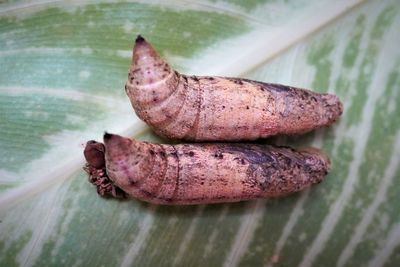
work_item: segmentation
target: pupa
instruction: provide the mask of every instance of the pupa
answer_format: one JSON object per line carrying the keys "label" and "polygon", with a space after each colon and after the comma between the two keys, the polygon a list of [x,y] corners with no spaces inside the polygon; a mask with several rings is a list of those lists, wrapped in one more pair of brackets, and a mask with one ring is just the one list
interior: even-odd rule
{"label": "pupa", "polygon": [[115,197],[122,197],[127,196],[155,204],[174,205],[185,205],[230,202],[236,202],[260,198],[269,198],[282,197],[302,190],[310,186],[321,182],[330,169],[330,162],[328,157],[315,148],[296,150],[291,148],[266,145],[230,143],[198,144],[182,144],[174,145],[143,142],[123,137],[118,135],[106,133],[104,137],[104,144],[94,141],[87,142],[84,152],[87,162],[84,168],[89,176],[89,181],[96,186],[100,195],[107,195]]}
{"label": "pupa", "polygon": [[181,74],[171,68],[167,62],[163,59],[159,55],[145,39],[139,35],[136,40],[133,51],[132,62],[129,72],[125,90],[137,115],[151,127],[158,134],[167,138],[194,141],[228,141],[253,140],[280,134],[289,135],[305,133],[314,129],[330,125],[338,119],[343,110],[342,104],[337,96],[330,94],[321,94],[308,90],[277,84],[266,83],[238,78],[195,76],[189,76]]}

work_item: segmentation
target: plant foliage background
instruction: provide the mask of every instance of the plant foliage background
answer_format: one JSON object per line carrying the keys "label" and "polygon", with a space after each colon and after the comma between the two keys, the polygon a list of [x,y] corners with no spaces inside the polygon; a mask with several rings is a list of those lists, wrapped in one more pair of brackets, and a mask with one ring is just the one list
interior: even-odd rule
{"label": "plant foliage background", "polygon": [[[236,0],[96,1],[0,1],[0,266],[219,266],[400,266],[400,6],[398,1],[324,0],[262,0],[240,1]],[[231,75],[334,93],[343,99],[345,111],[341,121],[334,126],[299,137],[278,137],[267,142],[320,147],[332,158],[333,168],[326,181],[310,190],[280,200],[261,200],[244,203],[185,207],[158,207],[135,201],[104,200],[98,196],[81,169],[83,144],[90,139],[100,140],[105,130],[155,142],[169,142],[158,138],[134,115],[123,89],[130,62],[131,51],[135,37],[139,33],[148,39],[177,70],[194,74]]]}

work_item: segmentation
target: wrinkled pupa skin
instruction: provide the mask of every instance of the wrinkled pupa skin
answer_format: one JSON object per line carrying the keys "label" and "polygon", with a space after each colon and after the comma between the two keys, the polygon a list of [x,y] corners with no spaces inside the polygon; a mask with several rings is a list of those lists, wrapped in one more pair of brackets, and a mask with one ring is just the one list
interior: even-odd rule
{"label": "wrinkled pupa skin", "polygon": [[307,90],[276,84],[272,84],[236,78],[187,76],[174,71],[157,53],[146,40],[138,35],[133,52],[132,63],[125,88],[127,94],[137,115],[159,134],[168,138],[196,141],[226,141],[253,140],[280,134],[292,135],[304,133],[314,129],[329,125],[336,121],[342,113],[343,107],[337,96],[329,94],[320,94]]}
{"label": "wrinkled pupa skin", "polygon": [[[93,141],[87,143],[85,156],[87,160],[87,169],[93,168],[89,179],[96,180],[91,176],[96,173],[93,169],[104,169],[102,166],[93,167],[94,163],[103,161],[97,157],[103,157],[105,164],[106,175],[110,181],[110,185],[100,184],[109,189],[107,193],[112,196],[120,189],[128,195],[137,199],[155,204],[176,205],[185,205],[243,201],[260,198],[281,197],[304,189],[314,184],[321,182],[330,169],[329,159],[318,150],[313,148],[297,151],[291,148],[262,145],[225,143],[221,144],[184,144],[176,145],[154,144],[134,140],[111,134],[104,134],[104,145]],[[99,145],[104,147],[104,154],[98,153],[90,153],[91,150],[98,150]]]}

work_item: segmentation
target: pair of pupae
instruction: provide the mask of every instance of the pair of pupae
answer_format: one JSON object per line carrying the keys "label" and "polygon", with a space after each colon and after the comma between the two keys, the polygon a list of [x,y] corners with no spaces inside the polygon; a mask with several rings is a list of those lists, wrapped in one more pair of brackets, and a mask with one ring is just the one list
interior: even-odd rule
{"label": "pair of pupae", "polygon": [[[300,191],[313,184],[321,182],[330,169],[330,160],[316,148],[296,149],[266,145],[230,143],[198,143],[173,145],[148,143],[130,139],[117,135],[106,133],[104,137],[104,144],[94,141],[88,141],[84,153],[87,163],[84,169],[88,173],[90,182],[97,186],[97,190],[100,195],[110,195],[116,197],[130,196],[145,201],[158,204],[177,205],[229,202],[234,202],[258,198],[286,196],[291,193]],[[186,76],[175,71],[158,54],[144,38],[138,35],[133,51],[132,63],[125,88],[127,94],[137,115],[151,127],[159,135],[173,139],[202,142],[254,140],[280,134],[299,134],[332,124],[342,114],[343,108],[341,102],[334,94],[320,94],[307,90],[276,84],[272,84],[237,78]]]}

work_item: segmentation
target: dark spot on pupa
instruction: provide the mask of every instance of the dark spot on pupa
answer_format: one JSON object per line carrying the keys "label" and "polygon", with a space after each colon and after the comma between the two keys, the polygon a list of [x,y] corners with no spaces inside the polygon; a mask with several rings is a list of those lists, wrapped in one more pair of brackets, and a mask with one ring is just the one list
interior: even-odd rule
{"label": "dark spot on pupa", "polygon": [[191,157],[195,156],[194,155],[194,152],[192,151],[191,151],[187,154]]}
{"label": "dark spot on pupa", "polygon": [[222,153],[216,153],[215,152],[214,157],[218,159],[223,159],[223,157]]}
{"label": "dark spot on pupa", "polygon": [[291,88],[288,86],[283,85],[279,84],[270,84],[270,88],[273,90],[277,91],[278,92],[285,92],[290,91]]}
{"label": "dark spot on pupa", "polygon": [[214,80],[214,78],[212,77],[207,77],[208,80]]}
{"label": "dark spot on pupa", "polygon": [[262,92],[263,91],[265,90],[263,86],[259,86],[259,88]]}
{"label": "dark spot on pupa", "polygon": [[292,162],[292,161],[289,157],[285,157],[284,156],[283,161],[286,166],[290,166]]}
{"label": "dark spot on pupa", "polygon": [[155,98],[153,98],[153,102],[156,102],[158,100],[155,96]]}
{"label": "dark spot on pupa", "polygon": [[145,42],[145,40],[141,35],[137,35],[137,37],[135,41],[136,43],[140,43]]}
{"label": "dark spot on pupa", "polygon": [[168,72],[168,68],[166,67],[164,67],[163,71]]}
{"label": "dark spot on pupa", "polygon": [[161,157],[165,157],[166,155],[164,154],[166,153],[162,151],[160,152],[159,153]]}
{"label": "dark spot on pupa", "polygon": [[150,198],[154,198],[155,197],[154,194],[148,191],[144,190],[139,190],[148,197]]}
{"label": "dark spot on pupa", "polygon": [[204,185],[204,182],[199,183],[202,185]]}
{"label": "dark spot on pupa", "polygon": [[152,155],[154,155],[156,153],[152,150],[151,150],[148,152]]}
{"label": "dark spot on pupa", "polygon": [[244,159],[241,159],[240,161],[242,165],[245,165],[246,163]]}
{"label": "dark spot on pupa", "polygon": [[223,104],[222,109],[225,109],[225,106]]}
{"label": "dark spot on pupa", "polygon": [[249,108],[249,106],[246,106],[247,111]]}
{"label": "dark spot on pupa", "polygon": [[195,81],[196,81],[196,82],[200,80],[195,76],[190,77]]}

